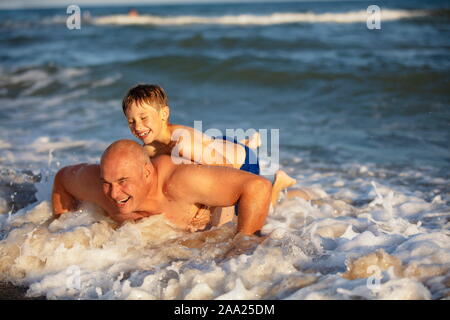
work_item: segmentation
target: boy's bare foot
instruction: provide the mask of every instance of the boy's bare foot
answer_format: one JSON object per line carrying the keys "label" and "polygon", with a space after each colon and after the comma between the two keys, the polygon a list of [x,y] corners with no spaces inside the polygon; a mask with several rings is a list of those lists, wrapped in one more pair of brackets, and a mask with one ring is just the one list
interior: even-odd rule
{"label": "boy's bare foot", "polygon": [[248,139],[244,139],[239,142],[247,146],[252,149],[256,149],[262,145],[260,134],[257,132],[256,132]]}
{"label": "boy's bare foot", "polygon": [[290,177],[287,173],[281,170],[278,170],[275,175],[275,180],[273,184],[271,199],[271,202],[273,206],[275,206],[279,198],[280,192],[285,189],[293,185],[297,182],[295,178]]}
{"label": "boy's bare foot", "polygon": [[282,190],[283,189],[285,189],[294,185],[297,183],[296,179],[293,178],[289,176],[286,172],[282,170],[278,170],[275,175],[274,187],[278,187]]}

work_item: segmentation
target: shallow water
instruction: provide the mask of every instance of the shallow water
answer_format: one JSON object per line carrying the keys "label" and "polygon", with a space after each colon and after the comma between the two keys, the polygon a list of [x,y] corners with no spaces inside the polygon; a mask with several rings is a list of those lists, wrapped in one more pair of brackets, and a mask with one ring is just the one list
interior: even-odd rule
{"label": "shallow water", "polygon": [[[264,240],[260,243],[250,236],[244,247],[232,247],[233,224],[203,232],[189,234],[174,229],[159,216],[150,217],[137,223],[128,223],[118,228],[95,208],[87,205],[79,211],[64,215],[58,220],[52,219],[48,201],[44,200],[11,216],[2,215],[3,239],[0,243],[0,265],[2,280],[29,287],[27,297],[45,296],[49,299],[311,299],[441,299],[449,296],[450,241],[448,206],[438,195],[430,203],[409,192],[399,192],[375,183],[366,194],[371,201],[363,205],[352,205],[350,199],[329,197],[310,202],[298,198],[286,199],[271,213],[263,230]],[[46,200],[50,196],[42,189],[41,194]],[[312,188],[317,193],[324,193],[322,189]]]}
{"label": "shallow water", "polygon": [[[0,279],[28,287],[28,297],[104,299],[448,299],[450,282],[449,211],[449,70],[449,5],[444,1],[421,2],[409,1],[380,2],[381,8],[393,20],[382,20],[382,30],[367,30],[364,13],[370,2],[283,3],[138,7],[142,20],[121,19],[129,7],[81,8],[91,13],[78,31],[65,28],[65,9],[0,11],[0,223]],[[102,151],[114,140],[131,137],[121,110],[121,97],[136,82],[154,82],[163,85],[168,93],[173,122],[192,126],[195,120],[203,120],[203,128],[280,129],[280,166],[299,181],[297,185],[314,191],[322,200],[307,202],[300,199],[284,199],[269,215],[263,234],[268,237],[260,243],[251,237],[245,248],[234,250],[231,241],[233,226],[194,234],[181,233],[156,217],[118,227],[90,206],[52,222],[49,205],[52,176],[61,166],[82,162],[97,162]]]}

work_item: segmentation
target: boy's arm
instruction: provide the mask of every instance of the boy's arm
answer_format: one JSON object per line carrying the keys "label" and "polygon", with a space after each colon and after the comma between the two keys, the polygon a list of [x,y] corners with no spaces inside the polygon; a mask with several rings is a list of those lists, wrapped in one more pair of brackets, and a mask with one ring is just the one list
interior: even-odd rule
{"label": "boy's arm", "polygon": [[245,158],[245,150],[241,150],[240,146],[231,142],[227,142],[220,139],[214,139],[192,128],[184,127],[180,127],[174,131],[173,139],[177,142],[176,143],[172,150],[172,155],[184,158],[200,164],[234,167],[237,162],[242,163]]}
{"label": "boy's arm", "polygon": [[230,168],[214,166],[182,165],[177,167],[172,175],[168,184],[170,194],[175,197],[183,199],[191,203],[203,204],[208,206],[223,207],[231,206],[239,202],[238,209],[238,221],[237,232],[248,235],[252,234],[261,229],[264,224],[269,209],[270,203],[272,185],[268,180],[259,176],[246,172]]}

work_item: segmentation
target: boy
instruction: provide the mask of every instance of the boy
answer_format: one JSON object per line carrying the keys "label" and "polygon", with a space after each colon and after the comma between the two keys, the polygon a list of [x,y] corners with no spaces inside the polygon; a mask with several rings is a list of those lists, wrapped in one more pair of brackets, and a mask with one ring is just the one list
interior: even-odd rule
{"label": "boy", "polygon": [[[259,175],[259,164],[255,154],[248,145],[258,145],[255,141],[258,137],[244,141],[245,145],[235,140],[231,141],[226,137],[216,138],[210,137],[190,127],[169,123],[170,112],[167,95],[161,86],[146,84],[139,84],[129,90],[122,101],[122,107],[132,133],[143,142],[144,148],[150,157],[165,154],[183,158],[200,164],[226,166],[250,172]],[[276,173],[270,202],[275,205],[281,191],[295,184],[296,180],[289,177],[284,171],[280,170]]]}

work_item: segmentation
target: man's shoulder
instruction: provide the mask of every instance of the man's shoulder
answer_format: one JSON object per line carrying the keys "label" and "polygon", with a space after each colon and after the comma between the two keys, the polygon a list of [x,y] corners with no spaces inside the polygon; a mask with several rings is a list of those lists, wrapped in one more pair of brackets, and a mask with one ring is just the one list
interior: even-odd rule
{"label": "man's shoulder", "polygon": [[63,185],[65,189],[75,192],[76,190],[86,188],[86,186],[97,185],[96,182],[99,181],[100,173],[100,169],[99,165],[93,164],[82,163],[77,165],[67,166],[59,170],[55,177],[55,183],[59,185]]}
{"label": "man's shoulder", "polygon": [[61,187],[78,200],[87,201],[97,203],[99,190],[100,192],[100,170],[99,165],[83,163],[71,166],[67,166],[60,170],[55,178],[55,185]]}
{"label": "man's shoulder", "polygon": [[162,154],[163,155],[159,155],[151,159],[152,164],[158,169],[163,167],[168,168],[174,166],[174,164],[172,160],[170,155]]}
{"label": "man's shoulder", "polygon": [[65,174],[65,175],[72,176],[80,176],[89,175],[87,176],[95,175],[99,175],[100,171],[100,167],[98,164],[94,164],[82,163],[77,165],[69,166],[64,168]]}
{"label": "man's shoulder", "polygon": [[173,173],[177,166],[174,163],[169,155],[160,155],[151,159],[151,162],[154,168],[156,169],[158,178],[161,182],[166,181],[168,180]]}
{"label": "man's shoulder", "polygon": [[175,157],[167,155],[162,155],[152,159],[152,162],[158,173],[158,177],[162,182],[167,183],[174,183],[178,181],[181,181],[187,178],[187,175],[191,176],[191,170],[200,165],[193,163],[189,160],[183,158]]}

